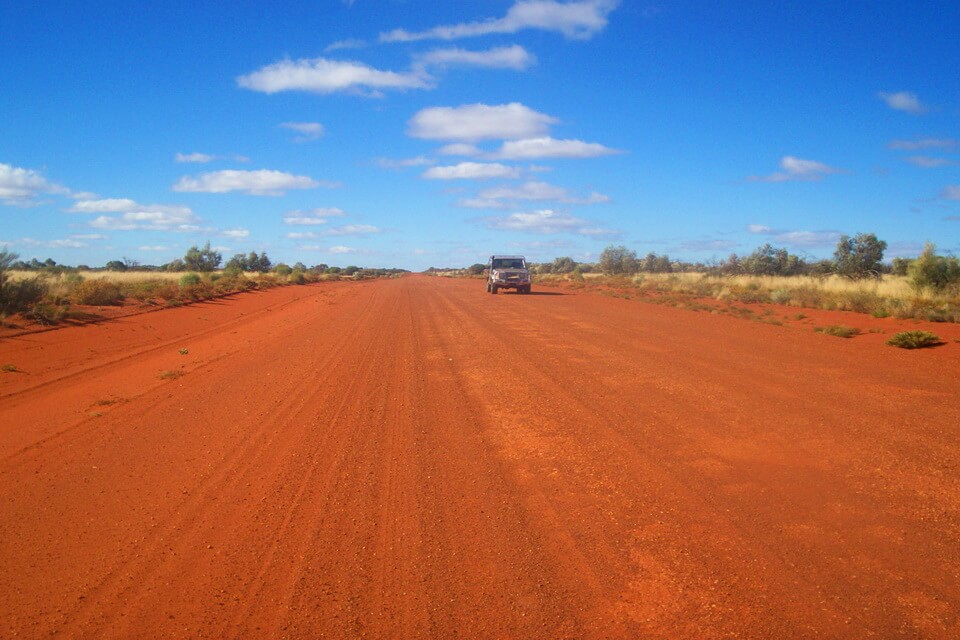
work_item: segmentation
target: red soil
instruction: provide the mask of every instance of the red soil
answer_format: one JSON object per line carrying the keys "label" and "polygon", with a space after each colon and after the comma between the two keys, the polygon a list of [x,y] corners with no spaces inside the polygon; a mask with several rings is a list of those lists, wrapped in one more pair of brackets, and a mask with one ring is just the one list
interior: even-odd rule
{"label": "red soil", "polygon": [[0,638],[17,637],[437,637],[592,638],[959,637],[960,630],[960,345],[948,339],[942,347],[911,352],[885,346],[879,333],[846,340],[813,333],[808,324],[775,325],[569,291],[527,296],[485,294],[482,282],[409,276],[401,279],[284,288],[102,323],[0,340],[0,361],[19,370],[0,373]]}

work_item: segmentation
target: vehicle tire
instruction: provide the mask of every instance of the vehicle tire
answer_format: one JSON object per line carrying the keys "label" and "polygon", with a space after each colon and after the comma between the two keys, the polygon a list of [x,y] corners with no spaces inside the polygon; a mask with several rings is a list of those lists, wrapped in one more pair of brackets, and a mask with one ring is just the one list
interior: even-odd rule
{"label": "vehicle tire", "polygon": [[524,293],[526,294],[530,294],[532,289],[532,285],[527,285],[525,288]]}
{"label": "vehicle tire", "polygon": [[489,281],[486,284],[486,290],[489,294],[491,291],[491,285]]}
{"label": "vehicle tire", "polygon": [[490,293],[495,295],[498,291],[498,287],[496,284],[492,284],[490,289]]}

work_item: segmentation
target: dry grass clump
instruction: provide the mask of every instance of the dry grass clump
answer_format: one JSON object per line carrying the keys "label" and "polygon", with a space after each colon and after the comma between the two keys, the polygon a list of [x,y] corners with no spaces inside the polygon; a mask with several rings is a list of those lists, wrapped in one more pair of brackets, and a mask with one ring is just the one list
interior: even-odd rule
{"label": "dry grass clump", "polygon": [[119,305],[124,300],[120,285],[104,278],[92,280],[81,280],[73,286],[69,296],[70,300],[75,304],[97,306]]}
{"label": "dry grass clump", "polygon": [[843,325],[826,325],[828,326],[816,327],[813,331],[842,338],[851,338],[861,333],[859,329]]}
{"label": "dry grass clump", "polygon": [[539,284],[575,288],[605,288],[651,295],[651,302],[662,296],[673,298],[680,296],[711,298],[719,301],[749,303],[768,303],[794,307],[867,313],[877,317],[913,318],[938,322],[960,322],[960,298],[955,291],[916,290],[907,277],[886,275],[877,280],[852,280],[834,275],[822,277],[810,276],[725,276],[700,273],[645,273],[629,278],[589,272],[574,282],[570,275],[544,274],[535,277]]}
{"label": "dry grass clump", "polygon": [[912,331],[899,332],[886,341],[886,344],[900,348],[907,349],[912,349],[923,348],[933,346],[940,344],[940,337],[930,332],[917,330]]}

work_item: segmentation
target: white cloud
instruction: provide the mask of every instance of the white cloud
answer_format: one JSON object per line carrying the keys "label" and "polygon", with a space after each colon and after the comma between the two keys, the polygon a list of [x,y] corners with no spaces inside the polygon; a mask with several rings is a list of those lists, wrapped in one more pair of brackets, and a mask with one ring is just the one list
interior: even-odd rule
{"label": "white cloud", "polygon": [[960,185],[948,185],[941,193],[939,198],[950,200],[960,200]]}
{"label": "white cloud", "polygon": [[767,176],[749,176],[747,180],[759,182],[813,181],[821,180],[825,175],[839,173],[843,171],[820,162],[802,159],[792,156],[785,156],[781,159],[780,166],[783,171],[774,173]]}
{"label": "white cloud", "polygon": [[283,219],[284,223],[290,225],[320,225],[328,223],[328,218],[335,217],[341,217],[345,215],[344,211],[338,208],[318,208],[306,211],[296,210],[285,213]]}
{"label": "white cloud", "polygon": [[937,168],[947,166],[957,166],[960,162],[944,158],[925,156],[911,156],[904,159],[915,166],[923,168]]}
{"label": "white cloud", "polygon": [[110,198],[106,199],[84,200],[79,201],[73,206],[66,210],[67,212],[84,213],[114,213],[132,211],[141,207],[136,202],[130,199]]}
{"label": "white cloud", "polygon": [[775,242],[792,246],[811,247],[827,247],[836,245],[841,234],[837,231],[829,230],[815,231],[775,229],[766,225],[750,224],[746,229],[753,234],[768,236]]}
{"label": "white cloud", "polygon": [[482,150],[475,146],[475,145],[463,143],[454,143],[452,144],[446,145],[438,149],[437,153],[441,155],[473,157],[482,154]]}
{"label": "white cloud", "polygon": [[312,239],[326,237],[355,236],[366,236],[381,233],[382,229],[373,225],[359,224],[352,224],[332,228],[317,232],[293,232],[286,234],[288,238],[295,239]]}
{"label": "white cloud", "polygon": [[183,192],[225,193],[232,191],[238,191],[253,195],[269,195],[274,196],[283,195],[287,189],[311,189],[323,186],[329,187],[338,186],[334,183],[324,183],[305,176],[299,176],[274,170],[257,170],[253,171],[231,170],[224,170],[215,172],[203,173],[196,177],[184,176],[172,187],[174,191]]}
{"label": "white cloud", "polygon": [[358,62],[329,60],[324,58],[285,60],[264,67],[252,73],[236,78],[239,87],[270,94],[285,91],[304,91],[322,94],[327,94],[344,91],[370,95],[379,95],[381,90],[425,89],[432,86],[432,80],[420,70],[404,73],[378,70]]}
{"label": "white cloud", "polygon": [[130,199],[102,199],[89,201],[81,201],[67,211],[83,213],[120,213],[120,216],[101,215],[89,223],[90,227],[109,230],[198,231],[198,219],[189,207],[174,205],[142,205]]}
{"label": "white cloud", "polygon": [[448,180],[455,179],[479,179],[502,178],[520,178],[520,168],[512,167],[497,163],[486,163],[464,162],[455,165],[432,167],[422,174],[423,178]]}
{"label": "white cloud", "polygon": [[178,152],[175,157],[175,161],[179,163],[208,163],[216,159],[216,156],[210,155],[211,154],[197,153],[184,154]]}
{"label": "white cloud", "polygon": [[291,130],[301,134],[294,138],[294,142],[307,142],[319,139],[324,134],[324,128],[322,124],[314,122],[286,122],[279,125],[283,128]]}
{"label": "white cloud", "polygon": [[589,158],[619,153],[618,151],[597,143],[588,143],[578,140],[559,140],[549,137],[539,137],[504,142],[499,151],[495,153],[494,157],[505,159],[571,158]]}
{"label": "white cloud", "polygon": [[898,150],[916,150],[936,148],[943,149],[951,149],[958,146],[957,140],[951,139],[927,138],[921,138],[914,140],[893,140],[888,144],[888,148]]}
{"label": "white cloud", "polygon": [[75,239],[86,240],[100,240],[108,238],[103,234],[71,234],[71,238]]}
{"label": "white cloud", "polygon": [[328,248],[328,252],[334,254],[345,254],[356,253],[357,249],[345,246],[333,246]]}
{"label": "white cloud", "polygon": [[595,192],[586,197],[575,197],[567,189],[544,182],[530,181],[518,186],[503,186],[490,188],[480,192],[476,198],[459,201],[459,206],[474,208],[510,208],[510,203],[514,201],[553,201],[571,204],[596,204],[610,201],[608,196]]}
{"label": "white cloud", "polygon": [[228,229],[221,232],[221,236],[238,239],[245,238],[249,237],[250,231],[244,228],[236,228],[232,229]]}
{"label": "white cloud", "polygon": [[426,67],[439,67],[444,68],[456,66],[470,66],[488,68],[523,70],[536,63],[536,58],[519,45],[514,45],[494,48],[483,51],[473,51],[455,47],[435,50],[418,55],[414,58],[417,64]]}
{"label": "white cloud", "polygon": [[493,216],[481,219],[489,228],[494,229],[542,234],[569,233],[594,237],[601,236],[613,237],[619,235],[619,231],[592,227],[588,221],[573,216],[568,213],[551,209],[543,209],[534,211],[513,213],[506,216]]}
{"label": "white cloud", "polygon": [[137,248],[141,251],[152,252],[157,252],[168,251],[169,249],[168,247],[161,245],[142,245]]}
{"label": "white cloud", "polygon": [[421,155],[416,157],[404,159],[396,160],[385,158],[379,158],[375,161],[380,167],[388,169],[399,169],[411,167],[434,165],[437,161]]}
{"label": "white cloud", "polygon": [[325,52],[330,52],[338,50],[351,49],[358,49],[366,47],[367,45],[366,41],[361,39],[346,39],[334,42],[333,42],[324,49]]}
{"label": "white cloud", "polygon": [[179,163],[207,163],[218,160],[232,160],[238,162],[248,162],[250,158],[240,155],[215,155],[200,153],[192,153],[188,154],[178,153],[175,156],[175,161]]}
{"label": "white cloud", "polygon": [[416,113],[408,123],[408,133],[413,137],[426,139],[468,141],[474,141],[486,139],[510,139],[536,137],[546,132],[549,126],[558,122],[556,118],[533,110],[520,103],[510,103],[501,105],[471,104],[458,107],[433,107],[424,109]]}
{"label": "white cloud", "polygon": [[929,109],[924,105],[920,101],[916,95],[910,92],[901,91],[893,93],[879,92],[878,95],[891,109],[902,111],[916,115],[920,115],[926,113]]}
{"label": "white cloud", "polygon": [[69,190],[61,186],[48,181],[42,174],[34,170],[21,168],[6,164],[0,162],[0,203],[8,205],[25,207],[37,204],[34,200],[37,196],[44,193],[55,194],[68,194]]}
{"label": "white cloud", "polygon": [[562,33],[566,38],[587,40],[605,28],[608,15],[619,5],[619,0],[583,0],[568,2],[559,2],[555,0],[517,0],[504,17],[454,25],[440,26],[421,32],[409,32],[400,28],[380,35],[381,42],[405,42],[432,39],[450,40],[492,34],[515,33],[529,28]]}
{"label": "white cloud", "polygon": [[352,224],[333,228],[324,231],[321,235],[330,236],[362,236],[381,233],[382,230],[376,226],[363,224]]}

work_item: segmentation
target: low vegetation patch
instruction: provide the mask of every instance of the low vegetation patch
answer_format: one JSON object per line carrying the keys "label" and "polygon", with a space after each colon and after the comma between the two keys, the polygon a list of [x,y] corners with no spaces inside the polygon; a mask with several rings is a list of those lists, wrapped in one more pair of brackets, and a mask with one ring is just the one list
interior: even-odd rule
{"label": "low vegetation patch", "polygon": [[16,366],[12,364],[5,364],[1,366],[0,365],[0,369],[4,372],[18,372],[18,370]]}
{"label": "low vegetation patch", "polygon": [[940,343],[940,339],[937,335],[926,331],[916,330],[910,331],[900,332],[892,336],[886,343],[886,344],[900,348],[907,349],[914,349],[934,346]]}
{"label": "low vegetation patch", "polygon": [[859,329],[843,325],[827,325],[813,329],[817,332],[843,338],[851,338],[861,333]]}
{"label": "low vegetation patch", "polygon": [[165,380],[177,379],[186,374],[182,371],[178,370],[168,370],[160,373],[159,378]]}
{"label": "low vegetation patch", "polygon": [[106,306],[119,305],[123,300],[121,288],[117,283],[102,278],[91,280],[84,280],[77,283],[70,293],[70,299],[74,304],[96,306]]}

